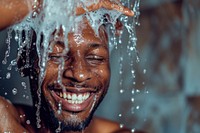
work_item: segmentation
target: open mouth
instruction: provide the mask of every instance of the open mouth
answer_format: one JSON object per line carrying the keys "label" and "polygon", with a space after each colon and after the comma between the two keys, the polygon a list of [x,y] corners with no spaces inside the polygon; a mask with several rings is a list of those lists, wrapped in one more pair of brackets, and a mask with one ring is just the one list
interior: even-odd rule
{"label": "open mouth", "polygon": [[72,112],[79,112],[85,110],[91,106],[92,106],[93,103],[95,98],[94,99],[95,93],[94,89],[86,88],[81,88],[69,87],[66,89],[65,90],[56,88],[52,87],[54,88],[50,88],[52,97],[53,97],[56,102],[57,103],[61,103],[62,107],[62,110],[64,110]]}
{"label": "open mouth", "polygon": [[90,96],[90,92],[80,93],[79,94],[75,93],[61,91],[57,91],[57,89],[55,92],[57,96],[63,99],[69,103],[72,104],[80,104],[87,100]]}

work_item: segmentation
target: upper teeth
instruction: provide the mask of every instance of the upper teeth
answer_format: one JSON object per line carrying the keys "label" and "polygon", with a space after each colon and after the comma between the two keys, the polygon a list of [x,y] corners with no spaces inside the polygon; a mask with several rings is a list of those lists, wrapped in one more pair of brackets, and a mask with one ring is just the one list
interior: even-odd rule
{"label": "upper teeth", "polygon": [[60,97],[65,99],[66,100],[70,103],[75,104],[79,104],[86,100],[88,97],[89,99],[90,93],[77,94],[73,93],[61,92],[59,94]]}

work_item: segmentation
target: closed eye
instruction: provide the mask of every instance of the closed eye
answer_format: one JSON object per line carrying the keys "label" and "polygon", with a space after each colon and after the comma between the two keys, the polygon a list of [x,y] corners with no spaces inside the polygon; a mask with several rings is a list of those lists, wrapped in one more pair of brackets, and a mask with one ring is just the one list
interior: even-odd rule
{"label": "closed eye", "polygon": [[69,59],[69,56],[57,55],[49,55],[49,60],[53,61],[54,62],[58,63],[64,60],[65,61]]}
{"label": "closed eye", "polygon": [[89,63],[92,64],[100,64],[104,62],[105,60],[105,58],[101,56],[95,55],[88,55],[86,58]]}

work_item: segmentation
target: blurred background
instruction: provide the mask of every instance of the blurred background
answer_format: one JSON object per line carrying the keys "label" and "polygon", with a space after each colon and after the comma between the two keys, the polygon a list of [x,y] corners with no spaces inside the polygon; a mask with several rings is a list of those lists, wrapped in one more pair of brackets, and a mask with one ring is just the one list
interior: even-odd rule
{"label": "blurred background", "polygon": [[[125,60],[123,65],[124,69],[123,75],[119,75],[119,60],[115,57],[120,56],[118,51],[112,52],[111,61],[112,75],[110,89],[105,99],[98,110],[96,114],[103,117],[118,121],[123,125],[133,129],[141,129],[149,133],[200,133],[200,46],[200,0],[141,0],[140,5],[140,19],[139,17],[140,26],[136,27],[138,41],[137,42],[137,49],[139,53],[140,61],[134,64],[135,75],[134,82],[130,77],[129,71],[125,69],[129,67],[128,60]],[[16,53],[17,45],[12,45],[10,51],[11,55],[7,58],[9,62],[5,65],[0,62],[0,95],[10,99],[15,103],[20,103],[28,105],[32,104],[28,81],[26,78],[21,78],[15,70],[15,66],[10,72],[9,68],[10,62],[16,58]],[[0,32],[0,61],[4,61],[6,50],[9,54],[9,48],[6,44],[7,30]],[[123,79],[123,85],[120,84],[121,79]],[[11,42],[15,43],[14,38]]]}

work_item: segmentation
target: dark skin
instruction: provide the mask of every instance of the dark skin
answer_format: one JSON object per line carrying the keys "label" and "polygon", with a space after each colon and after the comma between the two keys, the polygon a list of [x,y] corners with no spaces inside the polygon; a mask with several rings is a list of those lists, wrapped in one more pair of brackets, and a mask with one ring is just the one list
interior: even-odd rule
{"label": "dark skin", "polygon": [[[42,96],[44,99],[46,105],[53,113],[56,119],[66,124],[70,121],[69,117],[77,117],[79,122],[84,121],[87,117],[91,115],[90,111],[95,109],[103,98],[109,86],[110,74],[108,45],[106,32],[104,28],[99,28],[100,38],[96,36],[93,30],[87,21],[85,21],[86,26],[84,28],[81,35],[82,39],[81,45],[76,43],[76,33],[68,33],[69,47],[69,52],[64,55],[62,53],[65,48],[62,39],[62,31],[61,33],[61,41],[52,41],[49,45],[53,44],[53,51],[49,55],[49,59],[47,63],[45,78],[42,84]],[[8,131],[17,133],[26,132],[55,132],[48,123],[46,118],[42,117],[41,122],[42,128],[37,129],[35,125],[36,121],[33,116],[35,116],[35,109],[31,107],[27,107],[20,105],[13,105],[3,98],[0,98],[0,114],[6,119],[1,119],[0,126],[0,132]],[[120,128],[118,123],[108,120],[96,117],[93,117],[90,123],[81,133],[85,132],[86,133],[127,133],[131,131],[124,128]],[[3,6],[0,6],[0,10],[6,18],[1,17],[0,29],[4,29],[10,25],[20,21],[28,12],[27,4],[20,0],[18,4],[10,10],[5,9]],[[102,8],[119,10],[127,15],[132,16],[133,12],[126,8],[115,4],[111,9],[112,2],[108,0],[101,0],[98,4],[94,4],[88,7],[89,12]],[[37,103],[37,96],[36,92],[38,88],[36,85],[38,81],[32,79],[37,79],[39,74],[39,69],[36,61],[31,69],[30,76],[34,76],[36,78],[31,79],[31,87],[35,102]],[[67,93],[79,95],[80,94],[85,95],[89,93],[89,101],[82,99],[81,103],[69,103],[64,97]],[[61,75],[62,77],[62,83],[65,87],[64,92],[59,83],[56,83],[58,78],[59,59],[64,59],[64,70]],[[77,16],[86,12],[82,7],[77,7]],[[19,18],[13,21],[14,13],[11,13],[18,8],[22,9],[17,11]],[[62,110],[61,115],[57,113],[59,101],[62,101]],[[73,131],[61,131],[68,133],[76,133]],[[26,124],[27,120],[31,120],[31,124]],[[49,85],[54,86],[53,89]],[[8,1],[12,3],[12,0]],[[59,94],[62,93],[62,96]]]}
{"label": "dark skin", "polygon": [[[85,27],[82,29],[81,38],[82,36],[81,44],[77,44],[76,38],[78,34],[72,33],[68,33],[69,47],[69,51],[66,55],[62,53],[65,48],[62,41],[63,40],[62,33],[59,41],[53,41],[49,44],[52,46],[53,50],[49,55],[49,61],[47,62],[46,73],[42,86],[42,94],[48,104],[49,108],[53,111],[55,116],[58,120],[66,123],[71,121],[74,117],[79,118],[79,122],[84,121],[87,117],[91,115],[91,110],[95,110],[95,108],[100,102],[106,93],[109,85],[110,76],[109,55],[108,44],[107,39],[107,35],[103,26],[100,28],[99,33],[101,38],[97,37],[94,32],[87,20],[86,19],[84,23]],[[7,118],[13,119],[8,125],[7,129],[12,128],[12,131],[45,132],[55,132],[55,129],[50,128],[51,125],[47,125],[44,121],[45,118],[43,118],[41,123],[42,127],[38,130],[34,125],[26,124],[26,120],[31,120],[32,118],[28,116],[32,116],[35,114],[30,114],[30,112],[35,112],[29,108],[25,108],[21,106],[16,106],[15,110],[11,103],[9,108],[11,108],[10,117]],[[94,117],[89,125],[85,130],[80,132],[93,133],[100,133],[104,132],[106,133],[111,132],[109,133],[122,132],[127,132],[127,129],[120,129],[119,124],[102,118]],[[90,97],[81,104],[77,104],[75,103],[69,104],[64,97],[57,94],[58,91],[64,94],[65,93],[71,93],[79,95],[80,94],[90,93]],[[35,86],[38,77],[39,73],[35,74],[38,69],[36,60],[34,67],[30,76],[35,77],[30,80],[33,95],[37,95],[37,86]],[[63,91],[57,83],[60,59],[65,59],[64,70],[62,74],[62,83],[65,87],[65,92]],[[62,114],[57,114],[58,107],[58,103],[62,100]],[[53,83],[55,87],[50,89],[49,85]],[[9,125],[14,125],[18,125],[17,128],[13,127],[9,127]],[[19,118],[20,114],[25,115],[23,118]],[[73,133],[73,131],[62,131],[68,133]],[[35,123],[34,119],[30,123]],[[77,114],[73,116],[74,112]],[[94,96],[96,98],[94,101]]]}
{"label": "dark skin", "polygon": [[[59,41],[53,41],[51,42],[53,50],[49,55],[49,60],[47,64],[45,78],[43,82],[42,87],[43,94],[46,100],[50,106],[49,107],[53,111],[56,118],[57,119],[65,123],[71,123],[71,119],[78,118],[78,122],[84,121],[91,113],[91,110],[97,106],[101,100],[104,95],[105,95],[109,85],[110,74],[108,44],[105,33],[105,31],[100,32],[101,38],[95,36],[94,32],[90,26],[87,21],[81,24],[85,25],[80,36],[81,36],[81,43],[77,43],[76,39],[79,34],[73,33],[68,33],[69,52],[63,55],[64,45],[62,37]],[[68,95],[74,96],[72,95],[76,94],[77,96],[82,95],[82,98],[85,94],[90,96],[87,100],[82,100],[80,104],[70,103],[70,100],[65,99],[70,99]],[[62,79],[62,87],[58,82],[57,84],[59,70],[60,60],[65,59],[64,69],[61,75]],[[62,110],[61,114],[57,114],[58,106],[60,100],[62,103]],[[91,132],[91,127],[89,126],[86,130],[86,132]],[[71,100],[76,102],[79,100]],[[75,115],[72,115],[74,111]],[[64,96],[65,94],[67,98]]]}

